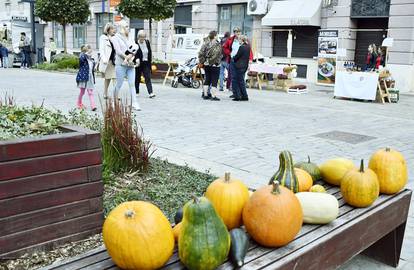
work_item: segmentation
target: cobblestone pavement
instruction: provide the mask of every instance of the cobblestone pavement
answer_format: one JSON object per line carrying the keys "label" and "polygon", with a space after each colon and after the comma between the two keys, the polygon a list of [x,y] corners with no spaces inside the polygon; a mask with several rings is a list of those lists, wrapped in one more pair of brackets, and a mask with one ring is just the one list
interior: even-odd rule
{"label": "cobblestone pavement", "polygon": [[[411,179],[414,171],[414,149],[412,142],[414,135],[414,96],[402,95],[400,103],[383,105],[375,103],[338,100],[332,98],[333,94],[326,88],[311,86],[311,93],[303,95],[289,95],[282,92],[250,90],[250,102],[233,102],[228,97],[228,92],[219,93],[222,100],[218,102],[200,100],[200,90],[185,88],[174,89],[157,83],[154,87],[157,95],[156,99],[149,99],[145,89],[141,89],[139,101],[143,110],[137,113],[137,118],[144,130],[146,137],[151,139],[157,148],[155,155],[179,164],[187,164],[199,170],[210,170],[213,174],[220,175],[226,171],[243,180],[251,187],[257,187],[266,183],[269,178],[278,168],[278,152],[286,149],[291,151],[295,160],[305,160],[308,154],[314,162],[319,163],[334,157],[347,157],[358,163],[361,158],[368,161],[371,154],[377,149],[388,146],[401,151],[407,160]],[[40,103],[44,100],[46,106],[67,110],[73,108],[78,94],[74,75],[20,70],[0,70],[0,90],[11,90],[19,103]],[[414,212],[411,207],[399,269],[414,269]],[[357,256],[341,268],[343,269],[393,269],[361,256]],[[97,89],[102,89],[102,80],[98,79]],[[408,186],[414,187],[412,179]]]}

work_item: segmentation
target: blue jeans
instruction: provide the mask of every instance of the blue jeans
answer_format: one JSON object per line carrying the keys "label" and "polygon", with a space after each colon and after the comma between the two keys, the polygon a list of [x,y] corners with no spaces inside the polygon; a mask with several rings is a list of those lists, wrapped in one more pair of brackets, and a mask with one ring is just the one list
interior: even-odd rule
{"label": "blue jeans", "polygon": [[123,84],[125,77],[127,77],[129,90],[130,92],[132,104],[136,104],[135,80],[135,68],[133,67],[129,67],[121,65],[116,65],[115,67],[116,77],[116,81],[115,92],[114,94],[116,98],[119,96],[119,92]]}
{"label": "blue jeans", "polygon": [[9,63],[8,56],[3,56],[2,59],[2,64],[3,68],[7,68],[9,67]]}
{"label": "blue jeans", "polygon": [[24,67],[31,67],[31,56],[30,51],[23,50],[22,55],[22,60],[21,65]]}
{"label": "blue jeans", "polygon": [[224,85],[225,70],[228,70],[229,66],[229,65],[226,61],[222,61],[220,67],[220,73],[219,78],[220,83],[219,85],[221,91],[222,89],[223,91],[224,87],[223,83]]}

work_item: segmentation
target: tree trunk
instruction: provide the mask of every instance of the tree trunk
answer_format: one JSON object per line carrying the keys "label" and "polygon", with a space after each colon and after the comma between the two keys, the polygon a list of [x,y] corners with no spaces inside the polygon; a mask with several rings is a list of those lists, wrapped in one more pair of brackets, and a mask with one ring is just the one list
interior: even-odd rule
{"label": "tree trunk", "polygon": [[149,40],[152,48],[152,18],[149,18]]}
{"label": "tree trunk", "polygon": [[64,53],[67,53],[67,47],[66,32],[66,24],[61,25],[63,26],[63,41],[64,49]]}

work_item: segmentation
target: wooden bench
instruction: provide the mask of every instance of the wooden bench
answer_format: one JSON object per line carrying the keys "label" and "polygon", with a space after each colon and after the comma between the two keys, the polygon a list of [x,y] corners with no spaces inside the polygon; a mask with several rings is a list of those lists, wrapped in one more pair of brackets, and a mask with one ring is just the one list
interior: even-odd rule
{"label": "wooden bench", "polygon": [[[396,267],[399,261],[412,192],[406,189],[395,195],[381,195],[371,207],[365,208],[353,208],[345,203],[338,188],[324,185],[329,193],[335,196],[339,201],[340,209],[338,219],[326,225],[304,225],[295,239],[286,246],[276,249],[271,249],[259,246],[252,241],[245,259],[245,264],[241,269],[335,269],[359,253],[363,253],[386,264]],[[120,269],[115,266],[104,247],[100,247],[87,253],[63,262],[44,268],[44,270],[95,269]],[[163,269],[184,269],[178,258],[177,249]],[[234,269],[231,263],[227,261],[217,269]]]}

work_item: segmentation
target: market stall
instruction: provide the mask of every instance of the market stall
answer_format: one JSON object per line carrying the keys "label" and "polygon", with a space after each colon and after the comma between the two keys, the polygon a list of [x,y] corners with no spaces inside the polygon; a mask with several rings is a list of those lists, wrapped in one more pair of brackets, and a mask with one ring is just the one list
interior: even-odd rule
{"label": "market stall", "polygon": [[334,97],[341,97],[358,99],[367,100],[376,100],[377,87],[379,78],[379,74],[375,72],[368,72],[346,71],[336,71],[336,78],[334,90]]}

